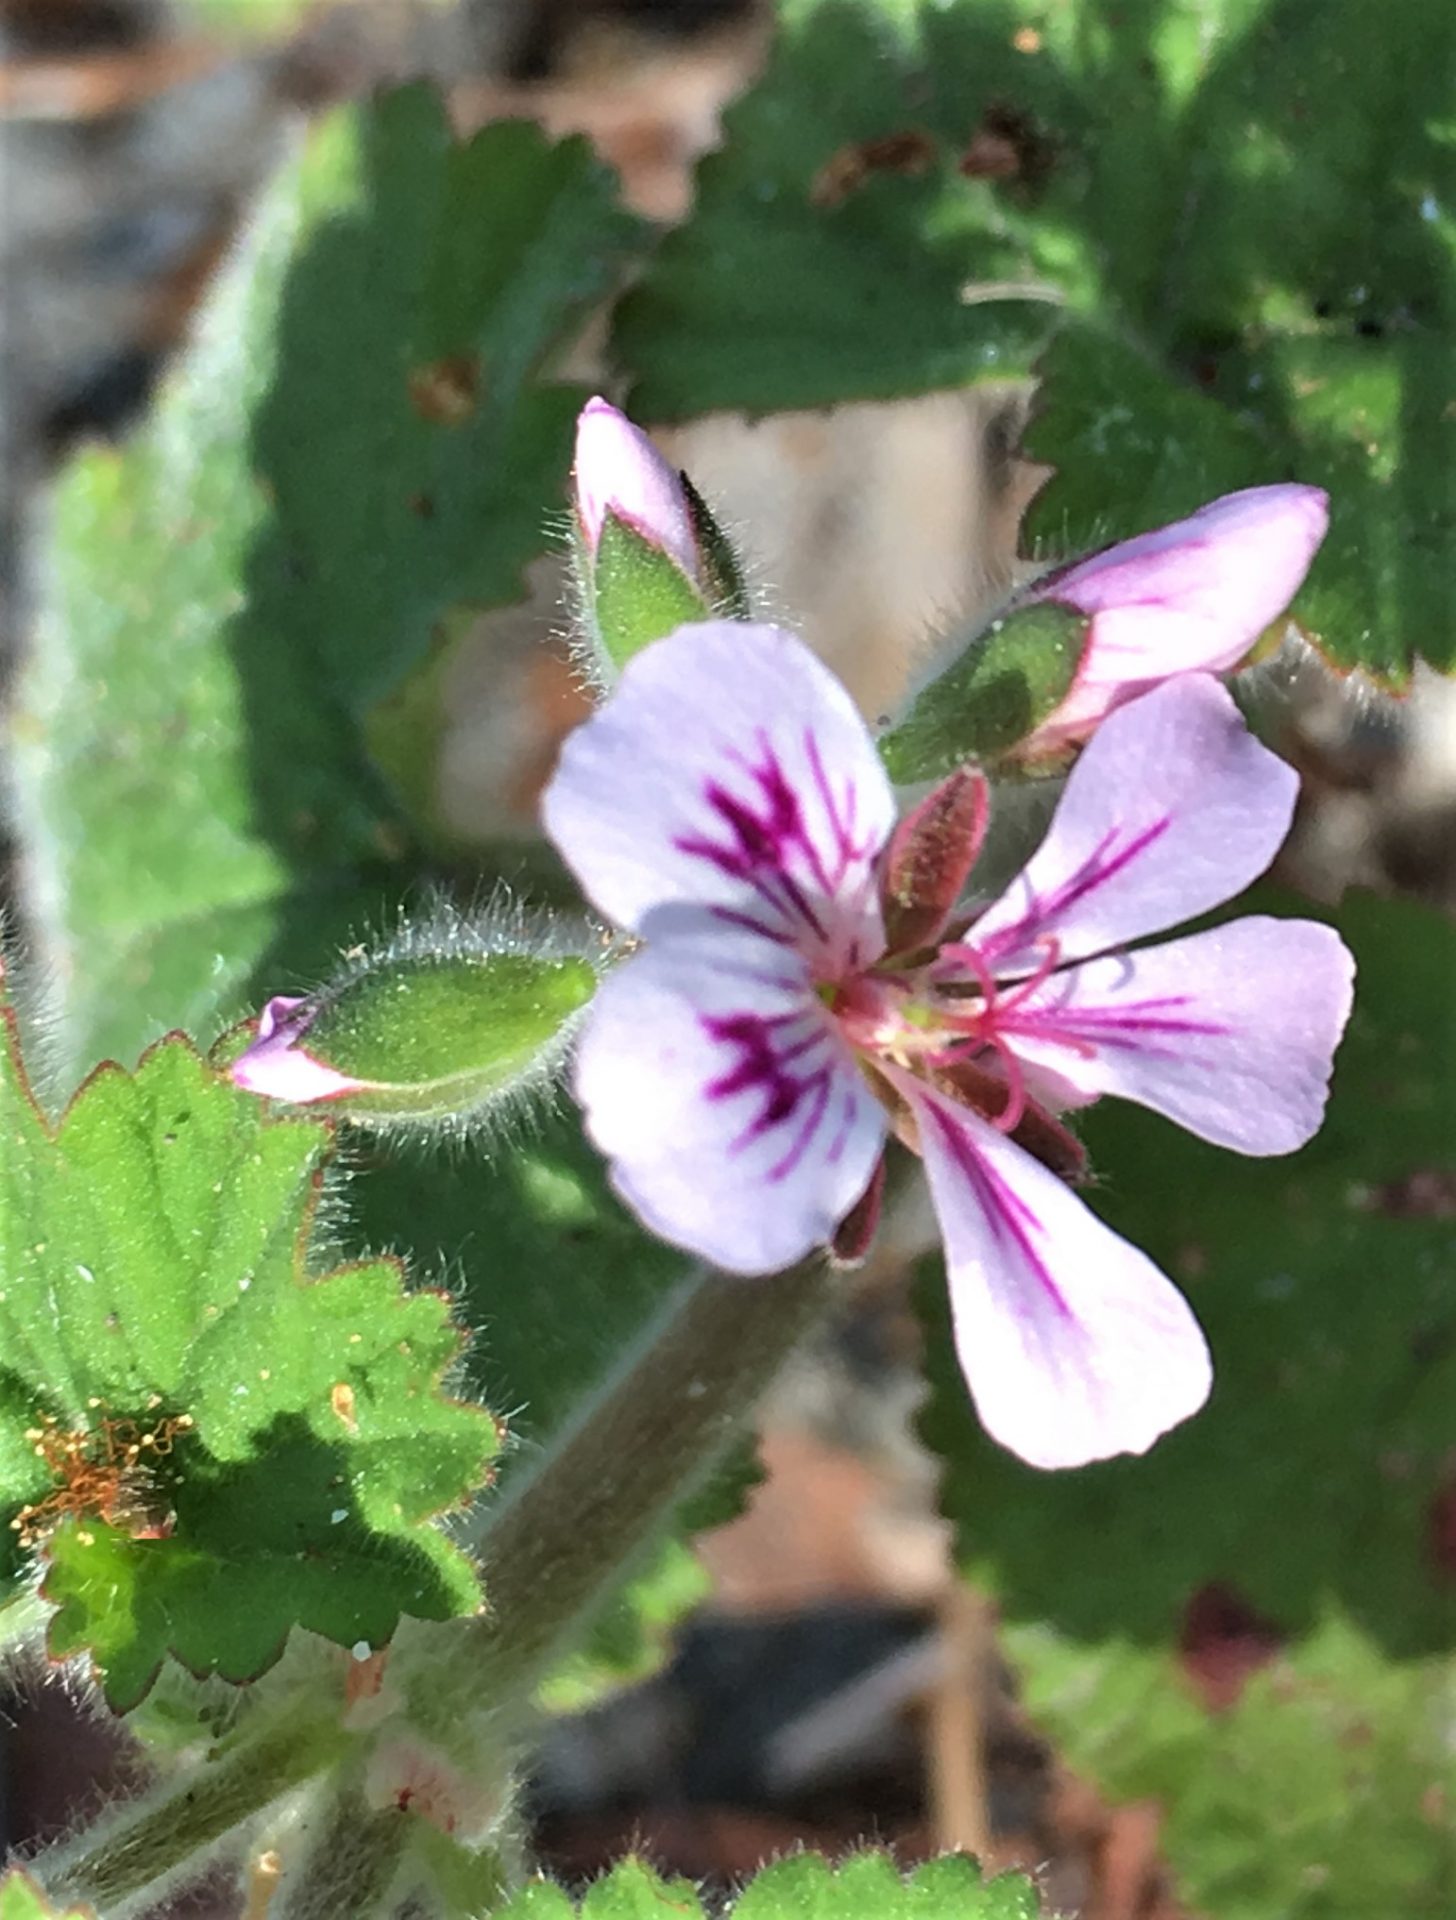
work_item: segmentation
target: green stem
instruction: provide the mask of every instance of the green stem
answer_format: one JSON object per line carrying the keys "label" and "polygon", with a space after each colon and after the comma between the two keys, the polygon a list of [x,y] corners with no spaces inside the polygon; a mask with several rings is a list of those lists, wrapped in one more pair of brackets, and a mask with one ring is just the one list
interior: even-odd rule
{"label": "green stem", "polygon": [[461,1696],[489,1701],[493,1715],[512,1725],[525,1715],[539,1682],[571,1645],[573,1633],[613,1589],[738,1434],[780,1364],[827,1303],[833,1276],[818,1258],[776,1276],[748,1280],[699,1269],[688,1279],[530,1479],[519,1480],[497,1508],[487,1509],[479,1546],[488,1610],[433,1660],[422,1646],[415,1699],[457,1717]]}
{"label": "green stem", "polygon": [[281,1887],[268,1912],[279,1920],[376,1920],[396,1911],[397,1884],[419,1822],[398,1809],[374,1810],[366,1806],[356,1779],[349,1778],[327,1793],[325,1804],[317,1812],[301,1847],[284,1842],[278,1849],[283,1862]]}
{"label": "green stem", "polygon": [[309,1712],[299,1712],[295,1700],[286,1716],[194,1769],[188,1769],[102,1819],[75,1838],[56,1845],[36,1858],[31,1869],[53,1900],[90,1904],[113,1920],[156,1903],[168,1884],[201,1868],[210,1852],[283,1796],[329,1766],[349,1742],[337,1719],[312,1702]]}

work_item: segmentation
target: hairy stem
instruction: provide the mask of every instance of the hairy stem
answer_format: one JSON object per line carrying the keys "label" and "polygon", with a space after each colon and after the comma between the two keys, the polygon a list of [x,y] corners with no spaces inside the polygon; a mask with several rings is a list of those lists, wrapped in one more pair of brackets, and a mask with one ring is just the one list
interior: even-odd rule
{"label": "hairy stem", "polygon": [[375,1811],[365,1804],[356,1781],[351,1780],[331,1792],[312,1823],[314,1829],[293,1859],[288,1845],[279,1847],[283,1868],[280,1896],[270,1911],[269,1920],[380,1920],[396,1911],[391,1892],[398,1881],[417,1823],[400,1810]]}
{"label": "hairy stem", "polygon": [[528,1479],[519,1480],[498,1507],[488,1510],[479,1545],[489,1612],[453,1639],[449,1652],[417,1676],[438,1705],[459,1704],[462,1688],[510,1724],[524,1714],[539,1681],[571,1644],[572,1635],[668,1524],[673,1511],[722,1456],[787,1354],[825,1305],[832,1281],[825,1263],[817,1258],[774,1277],[746,1280],[700,1269],[691,1274],[609,1380]]}
{"label": "hairy stem", "polygon": [[90,1903],[114,1920],[153,1904],[167,1886],[202,1869],[212,1852],[280,1798],[326,1768],[347,1743],[335,1713],[295,1710],[246,1739],[102,1817],[92,1828],[36,1857],[31,1869],[54,1900]]}

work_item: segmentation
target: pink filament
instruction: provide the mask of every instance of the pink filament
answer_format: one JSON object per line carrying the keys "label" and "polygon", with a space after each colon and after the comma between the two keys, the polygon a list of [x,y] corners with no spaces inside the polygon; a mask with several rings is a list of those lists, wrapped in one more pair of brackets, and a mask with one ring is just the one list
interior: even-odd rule
{"label": "pink filament", "polygon": [[941,956],[950,955],[970,968],[983,997],[983,1004],[975,1012],[960,1014],[941,1009],[946,1025],[968,1036],[929,1056],[933,1065],[948,1065],[985,1047],[996,1053],[1007,1080],[1007,1104],[992,1123],[1008,1134],[1020,1124],[1026,1110],[1027,1095],[1023,1068],[1012,1047],[999,1028],[1002,1017],[1036,991],[1056,968],[1060,957],[1059,943],[1053,936],[1040,943],[1046,950],[1035,972],[1004,995],[979,950],[966,944],[943,947]]}

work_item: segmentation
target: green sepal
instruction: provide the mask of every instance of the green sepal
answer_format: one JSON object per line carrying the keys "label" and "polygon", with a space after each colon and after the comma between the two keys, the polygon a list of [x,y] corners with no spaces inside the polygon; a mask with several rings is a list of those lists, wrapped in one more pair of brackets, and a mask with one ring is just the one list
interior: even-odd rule
{"label": "green sepal", "polygon": [[701,554],[704,574],[716,613],[722,617],[747,620],[752,617],[751,598],[736,550],[687,473],[683,472],[680,477],[691,521]]}
{"label": "green sepal", "polygon": [[478,954],[414,955],[368,963],[325,996],[300,1043],[310,1056],[362,1085],[332,1104],[363,1122],[441,1120],[470,1114],[530,1084],[555,1063],[574,1018],[591,999],[597,979],[592,963],[579,955],[543,955],[508,951]]}
{"label": "green sepal", "polygon": [[880,755],[893,781],[903,785],[942,778],[968,761],[992,762],[1007,756],[1053,712],[1069,690],[1086,644],[1089,621],[1075,610],[1052,603],[1040,603],[1007,612],[978,634],[945,670],[917,695],[906,714],[878,740]]}
{"label": "green sepal", "polygon": [[590,564],[591,612],[601,655],[609,669],[617,673],[645,646],[686,624],[710,618],[711,602],[672,557],[608,507],[595,554]]}

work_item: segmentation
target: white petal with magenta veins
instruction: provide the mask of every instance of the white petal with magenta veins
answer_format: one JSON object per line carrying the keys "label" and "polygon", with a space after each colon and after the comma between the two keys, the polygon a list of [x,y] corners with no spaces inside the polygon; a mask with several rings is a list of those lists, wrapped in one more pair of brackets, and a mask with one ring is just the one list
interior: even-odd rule
{"label": "white petal with magenta veins", "polygon": [[752,935],[733,932],[704,914],[696,931],[686,928],[629,960],[606,978],[592,1007],[578,1053],[575,1085],[591,1139],[610,1161],[613,1184],[650,1230],[731,1272],[766,1273],[788,1265],[822,1245],[864,1192],[884,1144],[886,1121],[798,957]]}
{"label": "white petal with magenta veins", "polygon": [[1156,1110],[1206,1140],[1253,1156],[1293,1152],[1314,1134],[1322,1120],[1335,1047],[1349,1017],[1354,961],[1332,929],[1310,921],[1252,917],[1148,949],[1082,963],[1052,976],[1013,1008],[997,1029],[1020,1060],[1051,1071],[1079,1103],[1109,1093]]}
{"label": "white petal with magenta veins", "polygon": [[1045,839],[1024,870],[974,924],[966,938],[1000,976],[1033,971],[1053,939],[1061,962],[1081,958],[1166,930],[1233,897],[1268,867],[1288,831],[1299,783],[1294,770],[1252,737],[1226,690],[1208,676],[1187,674],[1136,700],[1104,720],[1070,775]]}
{"label": "white petal with magenta veins", "polygon": [[884,947],[874,868],[894,824],[893,793],[863,722],[843,686],[798,639],[778,629],[730,621],[686,626],[634,657],[612,697],[568,739],[542,805],[545,828],[597,907],[620,925],[652,939],[654,913],[686,904],[706,906],[725,928],[744,930],[811,959],[817,978],[831,978],[875,960]]}
{"label": "white petal with magenta veins", "polygon": [[993,1438],[1036,1468],[1068,1468],[1121,1454],[1139,1454],[1204,1404],[1213,1378],[1206,1342],[1188,1303],[1148,1257],[1109,1229],[1056,1176],[989,1124],[896,1074],[896,1084],[912,1102],[931,1194],[942,1231],[957,1355],[983,1424]]}

